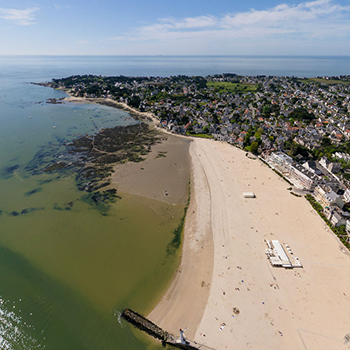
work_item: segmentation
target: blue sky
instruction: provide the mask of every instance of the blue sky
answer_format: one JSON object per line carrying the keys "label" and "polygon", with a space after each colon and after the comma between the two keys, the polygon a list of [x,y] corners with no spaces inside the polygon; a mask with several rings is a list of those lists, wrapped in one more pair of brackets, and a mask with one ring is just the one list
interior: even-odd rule
{"label": "blue sky", "polygon": [[69,55],[350,55],[350,0],[281,1],[275,0],[264,1],[248,0],[244,1],[228,0],[178,0],[174,1],[160,0],[80,0],[60,1],[38,0],[34,1],[0,0],[0,54]]}

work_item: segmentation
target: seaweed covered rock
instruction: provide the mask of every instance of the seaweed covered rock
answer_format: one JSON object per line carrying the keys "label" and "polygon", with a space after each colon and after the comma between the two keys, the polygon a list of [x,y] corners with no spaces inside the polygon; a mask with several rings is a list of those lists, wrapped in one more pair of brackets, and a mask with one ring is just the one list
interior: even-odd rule
{"label": "seaweed covered rock", "polygon": [[84,194],[81,198],[82,201],[88,204],[95,209],[99,211],[101,215],[107,215],[107,213],[109,209],[111,204],[116,202],[116,200],[122,198],[118,196],[117,197],[117,193],[116,189],[110,189],[102,192],[97,191],[92,193]]}
{"label": "seaweed covered rock", "polygon": [[[77,189],[89,193],[81,199],[96,208],[102,213],[105,213],[108,208],[109,203],[115,200],[116,194],[109,191],[114,190],[100,191],[111,184],[110,177],[113,171],[113,166],[118,163],[124,163],[128,161],[138,162],[143,161],[146,154],[151,151],[151,146],[159,142],[163,139],[158,132],[151,128],[146,124],[141,122],[133,125],[102,129],[94,135],[85,134],[80,136],[69,142],[65,140],[59,139],[54,143],[50,143],[41,147],[33,159],[27,165],[25,169],[30,176],[46,173],[58,177],[74,175]],[[10,175],[18,168],[14,167],[13,168],[4,170],[6,176]],[[36,192],[29,192],[29,195]]]}

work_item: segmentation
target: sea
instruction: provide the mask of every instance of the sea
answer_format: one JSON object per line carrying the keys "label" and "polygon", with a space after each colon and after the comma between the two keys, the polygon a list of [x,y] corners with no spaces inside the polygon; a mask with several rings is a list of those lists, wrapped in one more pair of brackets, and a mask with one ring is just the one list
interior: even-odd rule
{"label": "sea", "polygon": [[169,254],[167,248],[182,217],[181,208],[165,203],[126,194],[109,206],[107,212],[102,213],[84,199],[82,193],[77,188],[74,174],[41,173],[32,171],[33,165],[45,163],[48,155],[59,158],[63,143],[71,141],[83,134],[93,134],[104,128],[134,124],[138,122],[124,111],[102,105],[66,103],[56,104],[48,103],[49,99],[59,99],[67,96],[64,92],[33,84],[73,75],[92,74],[106,76],[122,75],[129,76],[158,76],[195,75],[204,76],[223,73],[235,73],[241,75],[267,75],[304,77],[350,75],[350,57],[186,56],[0,56],[0,349],[48,349],[52,350],[113,349],[160,349],[161,345],[125,324],[120,318],[121,311],[128,306],[146,314],[152,308],[166,288],[179,262],[180,252]]}

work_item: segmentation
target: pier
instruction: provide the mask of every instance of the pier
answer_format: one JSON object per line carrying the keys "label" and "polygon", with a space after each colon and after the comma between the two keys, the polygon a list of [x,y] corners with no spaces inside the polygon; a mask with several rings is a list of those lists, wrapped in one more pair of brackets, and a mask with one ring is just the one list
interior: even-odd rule
{"label": "pier", "polygon": [[134,311],[130,309],[125,309],[122,314],[121,317],[134,326],[161,341],[163,345],[167,344],[180,349],[191,350],[197,350],[201,349],[206,350],[216,350],[203,344],[198,343],[190,340],[184,339],[182,331],[180,329],[181,337],[177,337],[170,333],[164,330],[149,320],[145,317]]}

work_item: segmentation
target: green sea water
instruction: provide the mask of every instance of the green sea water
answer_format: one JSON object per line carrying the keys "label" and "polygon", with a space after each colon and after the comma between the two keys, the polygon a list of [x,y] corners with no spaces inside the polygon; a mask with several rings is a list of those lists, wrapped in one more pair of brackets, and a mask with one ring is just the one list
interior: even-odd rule
{"label": "green sea water", "polygon": [[62,141],[69,141],[84,133],[93,134],[102,128],[136,123],[127,113],[109,107],[87,104],[51,104],[44,102],[49,98],[64,98],[64,93],[40,86],[30,85],[20,80],[8,79],[6,87],[0,89],[0,301],[0,349],[146,349],[161,348],[153,340],[134,331],[120,319],[120,313],[126,306],[145,314],[150,310],[168,284],[179,261],[180,251],[170,254],[167,249],[184,214],[184,206],[176,206],[146,198],[124,193],[110,207],[106,216],[82,199],[83,192],[77,190],[74,174],[63,176],[46,173],[32,176],[27,167],[36,155],[48,150],[59,155],[65,149],[60,146]]}
{"label": "green sea water", "polygon": [[59,178],[51,174],[29,176],[25,168],[38,152],[49,150],[56,152],[61,142],[85,133],[92,134],[101,128],[134,123],[126,113],[103,106],[64,104],[56,105],[44,103],[49,98],[60,98],[66,96],[61,92],[28,83],[33,81],[37,83],[76,74],[144,76],[209,75],[227,72],[245,75],[266,75],[310,77],[328,75],[348,74],[349,57],[284,57],[194,56],[190,57],[70,56],[0,56],[0,349],[75,349],[139,349],[160,348],[150,338],[132,330],[118,318],[119,313],[125,306],[144,312],[150,308],[171,278],[179,259],[179,253],[167,256],[167,248],[173,237],[173,232],[183,214],[182,209],[138,197],[123,194],[121,199],[114,203],[106,217],[81,200],[81,192],[77,191],[73,175]]}

